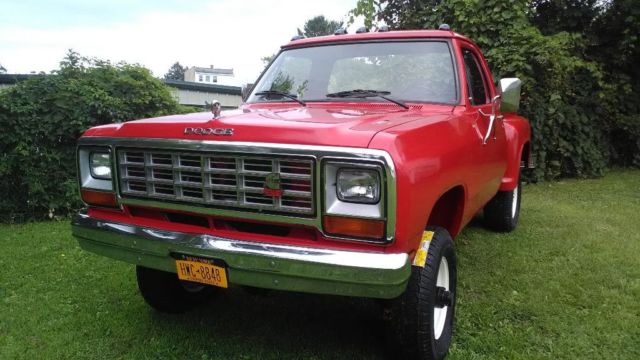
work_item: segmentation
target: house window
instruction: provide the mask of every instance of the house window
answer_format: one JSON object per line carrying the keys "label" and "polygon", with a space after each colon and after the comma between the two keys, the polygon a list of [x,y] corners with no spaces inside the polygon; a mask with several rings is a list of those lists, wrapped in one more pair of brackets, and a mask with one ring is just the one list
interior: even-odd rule
{"label": "house window", "polygon": [[201,82],[203,81],[203,76],[202,75],[198,75],[198,81]]}
{"label": "house window", "polygon": [[210,77],[211,76],[207,75],[205,77],[205,82],[210,82]]}

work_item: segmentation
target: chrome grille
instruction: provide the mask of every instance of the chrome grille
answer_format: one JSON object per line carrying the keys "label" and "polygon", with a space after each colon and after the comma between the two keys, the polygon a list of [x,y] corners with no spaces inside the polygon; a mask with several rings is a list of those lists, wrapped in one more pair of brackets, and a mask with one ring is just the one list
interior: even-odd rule
{"label": "chrome grille", "polygon": [[[129,196],[222,206],[243,209],[258,209],[289,213],[312,214],[314,209],[313,184],[313,158],[281,156],[267,157],[242,154],[218,153],[194,153],[129,149],[121,149],[117,151],[120,183],[120,192],[124,197]],[[272,197],[263,193],[266,176],[272,173],[279,173],[283,193],[281,197]]]}

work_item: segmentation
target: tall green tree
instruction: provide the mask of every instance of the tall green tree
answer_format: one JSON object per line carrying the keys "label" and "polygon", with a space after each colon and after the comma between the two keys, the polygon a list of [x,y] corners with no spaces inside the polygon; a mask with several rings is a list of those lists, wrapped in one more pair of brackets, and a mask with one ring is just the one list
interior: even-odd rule
{"label": "tall green tree", "polygon": [[299,28],[297,29],[298,35],[308,37],[306,38],[328,35],[332,35],[335,31],[343,26],[343,22],[332,20],[326,19],[323,15],[319,15],[312,18],[306,21],[304,25],[302,30]]}
{"label": "tall green tree", "polygon": [[591,27],[590,43],[586,51],[589,57],[597,62],[605,72],[604,91],[598,99],[604,104],[600,121],[607,125],[611,137],[611,153],[614,163],[625,166],[631,165],[640,166],[640,100],[640,48],[640,1],[634,0],[613,0],[606,3],[603,12],[596,17]]}
{"label": "tall green tree", "polygon": [[183,67],[179,62],[175,62],[169,69],[168,72],[164,75],[164,79],[167,80],[184,80],[184,75],[187,68],[186,66]]}
{"label": "tall green tree", "polygon": [[587,33],[596,17],[601,12],[601,0],[533,0],[531,4],[530,18],[533,25],[537,27],[544,35],[549,35],[561,32],[578,33]]}

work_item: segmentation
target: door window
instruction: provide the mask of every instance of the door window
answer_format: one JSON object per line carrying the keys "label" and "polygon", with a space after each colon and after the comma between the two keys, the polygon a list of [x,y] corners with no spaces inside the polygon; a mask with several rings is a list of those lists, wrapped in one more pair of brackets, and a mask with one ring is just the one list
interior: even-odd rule
{"label": "door window", "polygon": [[467,85],[469,92],[470,100],[472,105],[483,105],[488,103],[487,92],[488,94],[486,83],[482,75],[482,71],[476,56],[468,49],[462,49],[465,66],[465,69],[467,77]]}

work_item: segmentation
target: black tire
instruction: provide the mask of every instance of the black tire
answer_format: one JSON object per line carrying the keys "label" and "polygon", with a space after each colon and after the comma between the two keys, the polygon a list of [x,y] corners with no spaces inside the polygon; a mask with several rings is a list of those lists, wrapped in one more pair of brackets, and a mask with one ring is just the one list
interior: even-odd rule
{"label": "black tire", "polygon": [[211,286],[202,285],[180,281],[175,273],[167,272],[144,267],[140,266],[136,266],[137,281],[139,290],[146,303],[158,311],[169,313],[180,313],[188,310],[208,299],[217,289]]}
{"label": "black tire", "polygon": [[[454,322],[457,276],[455,251],[453,241],[448,231],[439,227],[428,230],[435,231],[427,252],[427,260],[424,267],[413,266],[411,276],[405,292],[399,298],[392,300],[386,311],[387,328],[389,332],[388,336],[393,350],[394,358],[411,359],[441,359],[445,357],[449,349],[452,339]],[[440,265],[443,257],[446,261],[449,277],[449,292],[445,293],[437,286],[437,282]],[[442,309],[445,315],[443,328],[438,336],[434,325],[436,321],[434,313],[435,308]],[[448,303],[446,307],[441,305]]]}
{"label": "black tire", "polygon": [[517,187],[511,191],[500,191],[485,205],[483,213],[485,227],[492,230],[502,232],[512,232],[517,226],[519,218],[522,190],[521,176],[519,177]]}

